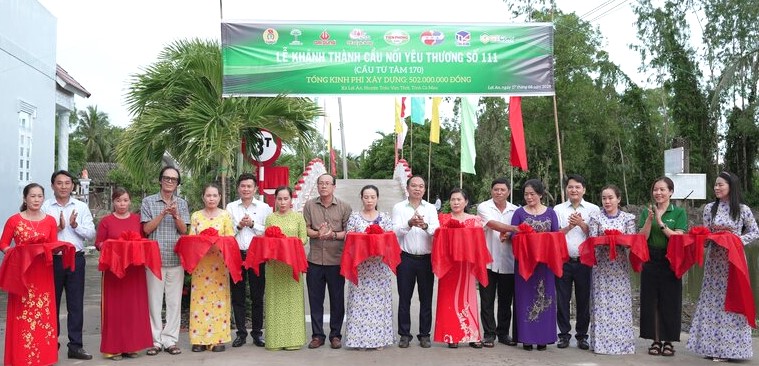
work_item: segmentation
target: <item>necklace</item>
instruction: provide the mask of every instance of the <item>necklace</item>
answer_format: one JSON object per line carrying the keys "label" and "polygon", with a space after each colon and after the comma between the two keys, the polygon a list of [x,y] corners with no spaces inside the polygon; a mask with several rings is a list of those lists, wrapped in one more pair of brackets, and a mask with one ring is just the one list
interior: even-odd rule
{"label": "necklace", "polygon": [[[40,223],[44,220],[45,216],[44,214],[42,215],[37,214],[36,217],[32,217],[32,215],[28,212],[30,211],[24,211],[22,217],[25,221],[29,222],[35,234],[35,235],[40,233],[39,228]],[[42,211],[37,211],[38,213]]]}

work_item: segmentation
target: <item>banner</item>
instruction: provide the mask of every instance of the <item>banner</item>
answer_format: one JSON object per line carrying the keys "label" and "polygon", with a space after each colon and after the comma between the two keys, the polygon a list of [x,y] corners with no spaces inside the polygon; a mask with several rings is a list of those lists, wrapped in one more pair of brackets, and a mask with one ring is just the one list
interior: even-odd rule
{"label": "banner", "polygon": [[445,24],[441,25],[402,23],[395,24],[367,23],[344,24],[249,22],[222,22],[223,96],[321,95],[373,94],[420,95],[471,94],[480,96],[495,95],[551,95],[555,94],[553,72],[553,29],[551,23],[499,24]]}

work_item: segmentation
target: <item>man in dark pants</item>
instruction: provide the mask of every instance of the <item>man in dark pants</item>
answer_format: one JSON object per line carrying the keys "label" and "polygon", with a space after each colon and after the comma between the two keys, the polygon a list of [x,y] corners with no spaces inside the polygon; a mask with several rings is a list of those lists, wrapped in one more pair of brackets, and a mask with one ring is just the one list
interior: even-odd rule
{"label": "man in dark pants", "polygon": [[567,244],[570,260],[563,265],[563,277],[556,277],[557,307],[557,321],[560,333],[558,335],[558,348],[567,348],[571,337],[570,308],[570,301],[572,297],[572,287],[574,283],[576,310],[575,337],[579,348],[585,350],[589,349],[588,336],[587,332],[590,320],[590,302],[591,268],[579,262],[579,246],[587,238],[589,217],[600,213],[599,207],[584,200],[583,196],[586,190],[584,177],[577,175],[568,175],[566,183],[566,189],[569,200],[554,207],[562,231],[566,236]]}
{"label": "man in dark pants", "polygon": [[[491,199],[480,204],[477,209],[478,214],[482,219],[485,229],[486,243],[493,259],[492,263],[488,264],[488,286],[480,285],[481,315],[484,333],[482,345],[488,348],[494,347],[496,336],[500,343],[512,346],[517,344],[516,340],[509,336],[512,311],[512,303],[514,295],[514,258],[512,246],[508,234],[517,230],[514,226],[510,225],[512,217],[517,207],[508,201],[510,190],[508,179],[498,178],[491,183]],[[497,296],[498,302],[498,317],[496,322],[494,307]],[[515,331],[511,335],[516,337]]]}
{"label": "man in dark pants", "polygon": [[[261,263],[258,276],[252,269],[243,269],[243,276],[241,281],[235,283],[230,280],[231,298],[237,335],[232,344],[233,347],[239,347],[245,344],[247,336],[246,323],[246,287],[249,287],[252,308],[251,314],[252,324],[250,334],[253,340],[254,345],[261,347],[265,346],[262,330],[263,326],[263,308],[265,284],[265,264]],[[253,237],[263,235],[265,228],[264,223],[267,216],[272,213],[272,208],[263,202],[256,200],[253,196],[257,189],[256,177],[249,173],[244,173],[237,179],[237,187],[239,199],[228,204],[226,208],[232,217],[236,232],[235,237],[241,253],[242,260],[245,260],[249,246]]]}
{"label": "man in dark pants", "polygon": [[431,347],[430,334],[432,319],[432,301],[434,285],[434,276],[432,271],[431,260],[432,235],[439,226],[437,211],[434,205],[422,199],[425,191],[425,180],[420,176],[413,176],[407,182],[408,199],[398,203],[393,208],[392,215],[393,227],[401,247],[401,262],[397,268],[397,283],[399,296],[398,319],[399,333],[401,337],[399,343],[399,348],[407,348],[412,338],[411,331],[410,306],[414,288],[417,284],[420,304],[419,325],[419,332],[418,337],[421,347],[426,348]]}
{"label": "man in dark pants", "polygon": [[350,205],[334,197],[336,178],[328,174],[323,174],[317,180],[317,189],[320,196],[306,202],[303,211],[303,215],[306,222],[307,234],[310,239],[310,250],[308,256],[308,270],[306,275],[312,326],[312,339],[307,347],[311,349],[318,348],[325,343],[326,336],[323,329],[323,321],[325,285],[329,292],[330,308],[330,329],[329,338],[331,348],[337,349],[342,347],[341,338],[341,329],[345,311],[344,298],[344,289],[345,279],[340,273],[340,263],[346,234],[345,227],[352,211]]}
{"label": "man in dark pants", "polygon": [[[66,293],[67,320],[68,338],[69,337],[67,358],[86,360],[92,359],[92,355],[85,351],[83,347],[82,331],[83,327],[83,304],[85,280],[85,269],[86,263],[83,250],[85,240],[92,240],[96,233],[92,216],[86,203],[71,197],[74,186],[74,176],[65,170],[60,170],[52,174],[51,181],[54,198],[46,200],[42,206],[42,210],[56,219],[58,223],[58,240],[72,243],[77,249],[74,271],[63,269],[61,255],[55,255],[53,259],[56,296],[56,309],[60,318],[60,305],[64,289]],[[58,333],[60,334],[60,321],[58,321]]]}

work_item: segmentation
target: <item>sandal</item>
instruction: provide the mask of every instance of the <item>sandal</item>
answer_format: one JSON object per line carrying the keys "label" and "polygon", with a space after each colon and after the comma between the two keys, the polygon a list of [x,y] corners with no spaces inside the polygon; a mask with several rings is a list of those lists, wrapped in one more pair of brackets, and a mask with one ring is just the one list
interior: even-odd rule
{"label": "sandal", "polygon": [[448,348],[458,348],[458,343],[448,343]]}
{"label": "sandal", "polygon": [[675,352],[673,345],[669,342],[663,342],[663,347],[661,351],[661,355],[664,356],[671,357],[669,356],[674,356]]}
{"label": "sandal", "polygon": [[168,354],[175,355],[181,354],[181,350],[178,346],[174,345],[171,346],[164,349]]}
{"label": "sandal", "polygon": [[146,355],[150,356],[154,356],[158,354],[161,350],[160,348],[156,347],[151,347],[146,350]]}
{"label": "sandal", "polygon": [[493,348],[494,346],[494,341],[492,340],[485,340],[482,342],[482,346],[488,348]]}
{"label": "sandal", "polygon": [[657,341],[656,341],[652,343],[652,344],[648,349],[648,354],[651,355],[657,356],[662,354],[662,343]]}
{"label": "sandal", "polygon": [[478,349],[482,348],[483,346],[481,342],[471,342],[470,341],[469,346],[473,348]]}
{"label": "sandal", "polygon": [[132,352],[128,353],[123,353],[122,356],[126,358],[134,358],[138,357],[138,353],[136,352]]}

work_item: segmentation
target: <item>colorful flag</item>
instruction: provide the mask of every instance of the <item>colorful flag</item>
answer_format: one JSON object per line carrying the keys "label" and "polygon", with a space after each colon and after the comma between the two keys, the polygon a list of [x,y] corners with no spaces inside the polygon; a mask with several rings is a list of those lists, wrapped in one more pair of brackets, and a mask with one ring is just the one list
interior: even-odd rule
{"label": "colorful flag", "polygon": [[433,97],[432,100],[431,123],[430,130],[430,142],[439,143],[440,129],[439,107],[442,97]]}
{"label": "colorful flag", "polygon": [[395,127],[394,132],[399,135],[402,131],[401,112],[401,104],[397,101],[399,100],[395,99]]}
{"label": "colorful flag", "polygon": [[521,108],[521,97],[510,97],[509,104],[509,121],[511,132],[511,137],[510,162],[513,167],[517,167],[524,171],[528,170],[526,147],[524,134],[523,123]]}
{"label": "colorful flag", "polygon": [[406,106],[405,101],[406,103],[406,97],[402,97],[401,100],[401,106],[400,117],[403,118],[407,115],[405,115]]}
{"label": "colorful flag", "polygon": [[398,133],[396,137],[396,149],[403,149],[403,147],[408,130],[408,127],[404,120],[401,124],[402,129],[401,133]]}
{"label": "colorful flag", "polygon": [[475,169],[475,161],[476,157],[475,142],[474,138],[476,126],[476,108],[473,102],[468,99],[468,97],[461,97],[461,153],[461,171],[465,173],[476,174]]}
{"label": "colorful flag", "polygon": [[424,125],[425,121],[424,119],[425,113],[425,97],[411,97],[411,122],[417,124]]}

